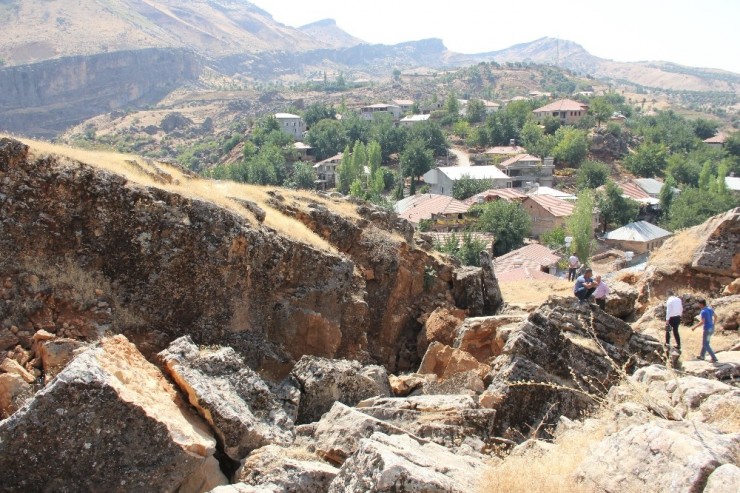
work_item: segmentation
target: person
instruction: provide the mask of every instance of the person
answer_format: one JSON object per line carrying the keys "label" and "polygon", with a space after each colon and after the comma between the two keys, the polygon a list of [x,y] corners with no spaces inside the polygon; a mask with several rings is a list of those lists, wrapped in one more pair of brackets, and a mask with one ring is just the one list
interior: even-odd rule
{"label": "person", "polygon": [[574,253],[569,257],[568,262],[569,269],[568,276],[568,281],[572,281],[576,280],[577,275],[577,270],[579,266],[580,262],[578,258]]}
{"label": "person", "polygon": [[666,313],[665,318],[666,322],[665,329],[665,343],[666,347],[670,347],[670,343],[671,329],[675,339],[677,351],[681,352],[681,343],[678,329],[681,321],[683,310],[681,298],[677,297],[673,291],[669,289],[668,294],[669,296],[666,302]]}
{"label": "person", "polygon": [[587,268],[582,275],[577,278],[574,287],[574,294],[581,302],[586,301],[594,292],[598,284],[592,279],[592,269]]}
{"label": "person", "polygon": [[697,359],[704,360],[706,352],[708,352],[714,364],[719,362],[714,352],[710,346],[710,338],[714,332],[714,328],[717,320],[717,316],[713,309],[707,305],[706,300],[702,299],[697,301],[702,309],[700,313],[700,321],[690,329],[694,330],[703,324],[703,330],[702,347],[701,352]]}
{"label": "person", "polygon": [[594,278],[594,280],[597,284],[596,288],[593,294],[595,300],[598,306],[604,311],[606,307],[606,297],[611,291],[608,285],[602,279],[600,275],[599,275]]}

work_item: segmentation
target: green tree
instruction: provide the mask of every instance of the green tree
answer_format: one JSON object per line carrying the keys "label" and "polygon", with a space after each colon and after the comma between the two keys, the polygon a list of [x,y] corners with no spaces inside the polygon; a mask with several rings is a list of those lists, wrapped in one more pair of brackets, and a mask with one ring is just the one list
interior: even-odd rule
{"label": "green tree", "polygon": [[554,135],[557,131],[562,125],[560,119],[552,116],[548,115],[543,120],[542,124],[544,128],[544,133],[547,135]]}
{"label": "green tree", "polygon": [[729,194],[712,193],[695,188],[685,188],[673,199],[667,221],[664,223],[668,229],[675,231],[676,230],[693,226],[700,224],[715,215],[723,212],[740,205],[740,201]]}
{"label": "green tree", "polygon": [[410,129],[409,136],[409,141],[414,140],[422,142],[424,146],[432,151],[434,155],[440,156],[445,154],[449,146],[446,138],[440,127],[435,122],[422,122],[416,124]]}
{"label": "green tree", "polygon": [[382,163],[382,150],[380,144],[376,141],[373,140],[368,143],[367,148],[367,158],[370,168],[371,174],[375,174],[379,170]]}
{"label": "green tree", "polygon": [[719,122],[709,120],[701,118],[697,118],[693,123],[694,129],[694,133],[698,138],[703,140],[715,136],[720,126]]}
{"label": "green tree", "polygon": [[564,226],[562,225],[550,231],[541,234],[539,238],[540,243],[547,246],[552,249],[557,249],[562,248],[565,244],[566,231]]}
{"label": "green tree", "polygon": [[470,99],[467,106],[466,113],[466,121],[472,124],[475,123],[480,123],[485,119],[486,113],[485,103],[479,99]]}
{"label": "green tree", "polygon": [[610,173],[609,168],[605,163],[599,161],[585,160],[578,169],[576,183],[578,188],[582,190],[587,188],[594,189],[599,187],[607,182]]}
{"label": "green tree", "polygon": [[352,167],[355,173],[355,177],[361,179],[364,175],[364,170],[365,166],[368,166],[368,158],[366,148],[362,141],[356,141],[353,148],[352,153]]}
{"label": "green tree", "polygon": [[537,122],[530,120],[523,126],[520,132],[520,144],[524,147],[531,153],[533,148],[537,147],[544,137],[544,131]]}
{"label": "green tree", "polygon": [[401,154],[400,159],[400,169],[404,177],[411,177],[413,185],[416,177],[420,176],[430,170],[434,163],[432,151],[427,149],[422,141],[418,140],[414,140],[409,143]]}
{"label": "green tree", "polygon": [[261,185],[282,185],[284,178],[284,171],[285,163],[282,150],[276,146],[270,145],[266,145],[261,149],[259,153],[247,162],[246,173],[246,182]]}
{"label": "green tree", "polygon": [[317,160],[323,160],[335,155],[349,143],[339,121],[324,119],[315,124],[308,133],[308,142],[314,149]]}
{"label": "green tree", "polygon": [[299,162],[293,166],[292,184],[295,188],[302,189],[314,189],[314,181],[316,177],[313,167],[307,163]]}
{"label": "green tree", "polygon": [[340,163],[337,167],[337,188],[340,193],[346,194],[349,192],[351,184],[354,182],[357,177],[356,173],[353,167],[353,162],[350,145],[347,145],[344,149]]}
{"label": "green tree", "polygon": [[448,96],[445,105],[445,110],[448,116],[455,120],[459,117],[460,108],[460,104],[458,100],[457,95],[452,91]]}
{"label": "green tree", "polygon": [[477,229],[493,233],[495,240],[493,249],[496,256],[502,255],[522,246],[525,237],[529,236],[531,229],[531,222],[529,216],[519,203],[500,200],[473,206],[473,214],[479,214],[477,221]]}
{"label": "green tree", "polygon": [[594,241],[593,218],[594,201],[591,190],[583,190],[578,195],[574,211],[567,223],[567,228],[573,239],[571,246],[571,250],[587,265],[594,248]]}
{"label": "green tree", "polygon": [[590,103],[588,112],[595,118],[598,126],[600,127],[601,123],[608,120],[615,111],[614,107],[604,96],[593,98]]}
{"label": "green tree", "polygon": [[667,166],[668,153],[666,148],[663,144],[657,143],[645,142],[637,148],[635,152],[625,158],[624,164],[629,171],[638,176],[647,177],[661,176],[664,172]]}
{"label": "green tree", "polygon": [[465,120],[459,120],[453,124],[452,132],[459,137],[466,139],[470,132],[471,128],[470,124]]}
{"label": "green tree", "polygon": [[391,118],[381,118],[374,120],[370,130],[370,138],[378,142],[381,148],[382,162],[388,162],[391,154],[396,154],[401,152],[405,146],[408,140],[408,131],[406,127],[400,126],[395,126]]}
{"label": "green tree", "polygon": [[400,70],[396,68],[396,69],[393,70],[393,79],[398,82],[399,81],[401,80],[401,76],[402,74],[401,70]]}
{"label": "green tree", "polygon": [[486,243],[483,239],[475,237],[469,232],[463,232],[461,244],[455,256],[459,259],[462,265],[480,267],[480,252],[486,250]]}
{"label": "green tree", "polygon": [[602,232],[606,234],[608,227],[617,228],[634,221],[639,211],[639,204],[636,202],[623,196],[621,191],[613,182],[609,181],[606,185],[605,190],[601,193],[597,194],[596,202],[599,210],[602,223]]}
{"label": "green tree", "polygon": [[309,106],[303,113],[303,118],[306,123],[306,125],[310,127],[324,119],[334,119],[334,111],[331,107],[321,103],[317,103]]}
{"label": "green tree", "polygon": [[668,174],[660,191],[659,197],[660,203],[661,215],[665,218],[669,217],[671,207],[674,197],[674,189],[676,186],[676,182],[672,175]]}
{"label": "green tree", "polygon": [[711,162],[706,161],[703,166],[699,178],[699,189],[706,192],[710,191],[713,177],[712,166]]}
{"label": "green tree", "polygon": [[467,174],[463,174],[458,180],[454,182],[452,190],[452,197],[458,200],[464,200],[486,190],[493,188],[493,182],[490,180],[478,180],[473,178]]}
{"label": "green tree", "polygon": [[589,144],[586,135],[584,131],[575,129],[567,126],[558,129],[555,136],[559,141],[553,150],[553,156],[559,161],[565,162],[570,164],[576,166],[587,156]]}
{"label": "green tree", "polygon": [[736,131],[727,136],[725,144],[725,148],[728,154],[735,157],[740,157],[740,131]]}

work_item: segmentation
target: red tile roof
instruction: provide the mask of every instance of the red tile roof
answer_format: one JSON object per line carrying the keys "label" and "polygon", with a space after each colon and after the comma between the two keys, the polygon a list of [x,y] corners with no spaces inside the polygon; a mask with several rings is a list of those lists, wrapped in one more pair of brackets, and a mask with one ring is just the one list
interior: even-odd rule
{"label": "red tile roof", "polygon": [[490,189],[475,195],[463,201],[465,203],[471,205],[478,203],[480,198],[485,202],[498,198],[500,198],[509,201],[520,201],[526,198],[526,195],[512,188],[502,188],[500,189]]}
{"label": "red tile roof", "polygon": [[541,158],[527,154],[521,154],[512,157],[500,163],[498,166],[505,168],[515,164],[522,161],[526,161],[541,162]]}
{"label": "red tile roof", "polygon": [[539,270],[526,267],[521,267],[519,268],[510,270],[497,275],[497,278],[500,283],[505,283],[526,280],[539,280],[552,281],[559,280],[559,278],[550,274],[543,272]]}
{"label": "red tile roof", "polygon": [[583,111],[588,109],[588,105],[580,102],[568,99],[564,99],[556,101],[549,104],[534,110],[535,113],[543,112],[566,111]]}
{"label": "red tile roof", "polygon": [[398,216],[417,224],[421,219],[431,219],[432,215],[441,214],[455,214],[466,213],[470,206],[449,196],[441,195],[429,195],[426,199],[422,196]]}
{"label": "red tile roof", "polygon": [[538,204],[554,216],[559,217],[566,217],[572,215],[575,207],[573,203],[568,202],[549,195],[530,195],[524,202],[531,200]]}
{"label": "red tile roof", "polygon": [[526,154],[527,150],[523,147],[514,145],[516,146],[496,146],[486,150],[484,154],[501,154],[505,155],[514,154]]}
{"label": "red tile roof", "polygon": [[726,135],[722,133],[718,133],[718,134],[712,137],[703,140],[703,142],[708,143],[716,143],[723,144],[727,141],[727,137]]}
{"label": "red tile roof", "polygon": [[645,192],[642,188],[635,183],[631,181],[627,181],[617,185],[622,191],[624,195],[636,200],[650,198],[650,195]]}
{"label": "red tile roof", "polygon": [[520,268],[525,267],[535,270],[557,263],[561,258],[547,247],[540,244],[534,243],[526,246],[503,255],[494,259],[494,269],[497,274]]}

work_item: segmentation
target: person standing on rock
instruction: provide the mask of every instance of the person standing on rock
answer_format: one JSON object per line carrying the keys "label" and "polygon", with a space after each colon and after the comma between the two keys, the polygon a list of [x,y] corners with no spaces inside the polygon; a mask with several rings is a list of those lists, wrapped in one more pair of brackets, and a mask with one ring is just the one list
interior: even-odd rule
{"label": "person standing on rock", "polygon": [[574,253],[569,257],[568,262],[569,269],[568,276],[568,281],[572,281],[576,280],[577,276],[577,270],[580,264],[578,257]]}
{"label": "person standing on rock", "polygon": [[670,342],[671,330],[672,330],[676,343],[676,348],[680,353],[681,349],[681,343],[678,329],[682,318],[683,308],[681,298],[677,297],[673,291],[669,289],[668,293],[669,297],[666,302],[666,313],[665,318],[666,322],[665,329],[665,341],[666,347],[670,347]]}
{"label": "person standing on rock", "polygon": [[606,282],[602,280],[601,275],[594,277],[594,280],[597,284],[596,288],[593,294],[596,304],[604,311],[606,307],[606,296],[610,293],[610,289]]}
{"label": "person standing on rock", "polygon": [[717,316],[713,309],[707,305],[706,300],[700,298],[698,302],[702,309],[700,313],[700,322],[691,328],[692,332],[694,330],[703,324],[703,330],[702,347],[700,355],[697,358],[703,361],[707,352],[708,352],[714,364],[719,362],[709,343],[711,337],[714,332],[714,328],[717,321]]}
{"label": "person standing on rock", "polygon": [[592,269],[587,268],[582,275],[577,278],[574,287],[574,294],[581,302],[586,301],[593,294],[597,287],[597,283],[592,279]]}

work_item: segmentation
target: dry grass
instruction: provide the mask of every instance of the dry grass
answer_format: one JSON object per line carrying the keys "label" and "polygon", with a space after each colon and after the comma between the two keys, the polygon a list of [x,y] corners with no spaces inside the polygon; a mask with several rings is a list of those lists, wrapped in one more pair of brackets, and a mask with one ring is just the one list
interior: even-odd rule
{"label": "dry grass", "polygon": [[573,283],[565,280],[554,280],[550,281],[536,280],[524,280],[504,283],[500,283],[500,288],[504,299],[507,303],[528,304],[542,304],[552,295],[568,297],[573,296]]}
{"label": "dry grass", "polygon": [[[334,247],[298,220],[283,214],[268,204],[269,196],[267,192],[276,188],[222,181],[217,181],[191,176],[178,167],[159,162],[155,163],[132,154],[125,154],[107,151],[82,149],[24,138],[17,138],[30,146],[33,156],[55,155],[63,158],[59,161],[64,163],[66,159],[69,165],[79,162],[123,176],[133,185],[157,188],[192,199],[208,201],[232,212],[256,224],[254,216],[235,200],[230,197],[254,202],[266,212],[265,225],[294,240],[330,253],[338,253]],[[318,202],[339,214],[354,218],[358,217],[353,204],[343,200],[332,200],[311,192],[281,189],[281,194],[299,207],[304,207],[310,202]]]}
{"label": "dry grass", "polygon": [[679,272],[683,267],[691,263],[697,250],[703,242],[703,235],[697,233],[696,229],[692,228],[680,232],[663,244],[660,248],[653,252],[649,260],[649,264],[656,267],[660,272],[667,274],[671,274]]}

